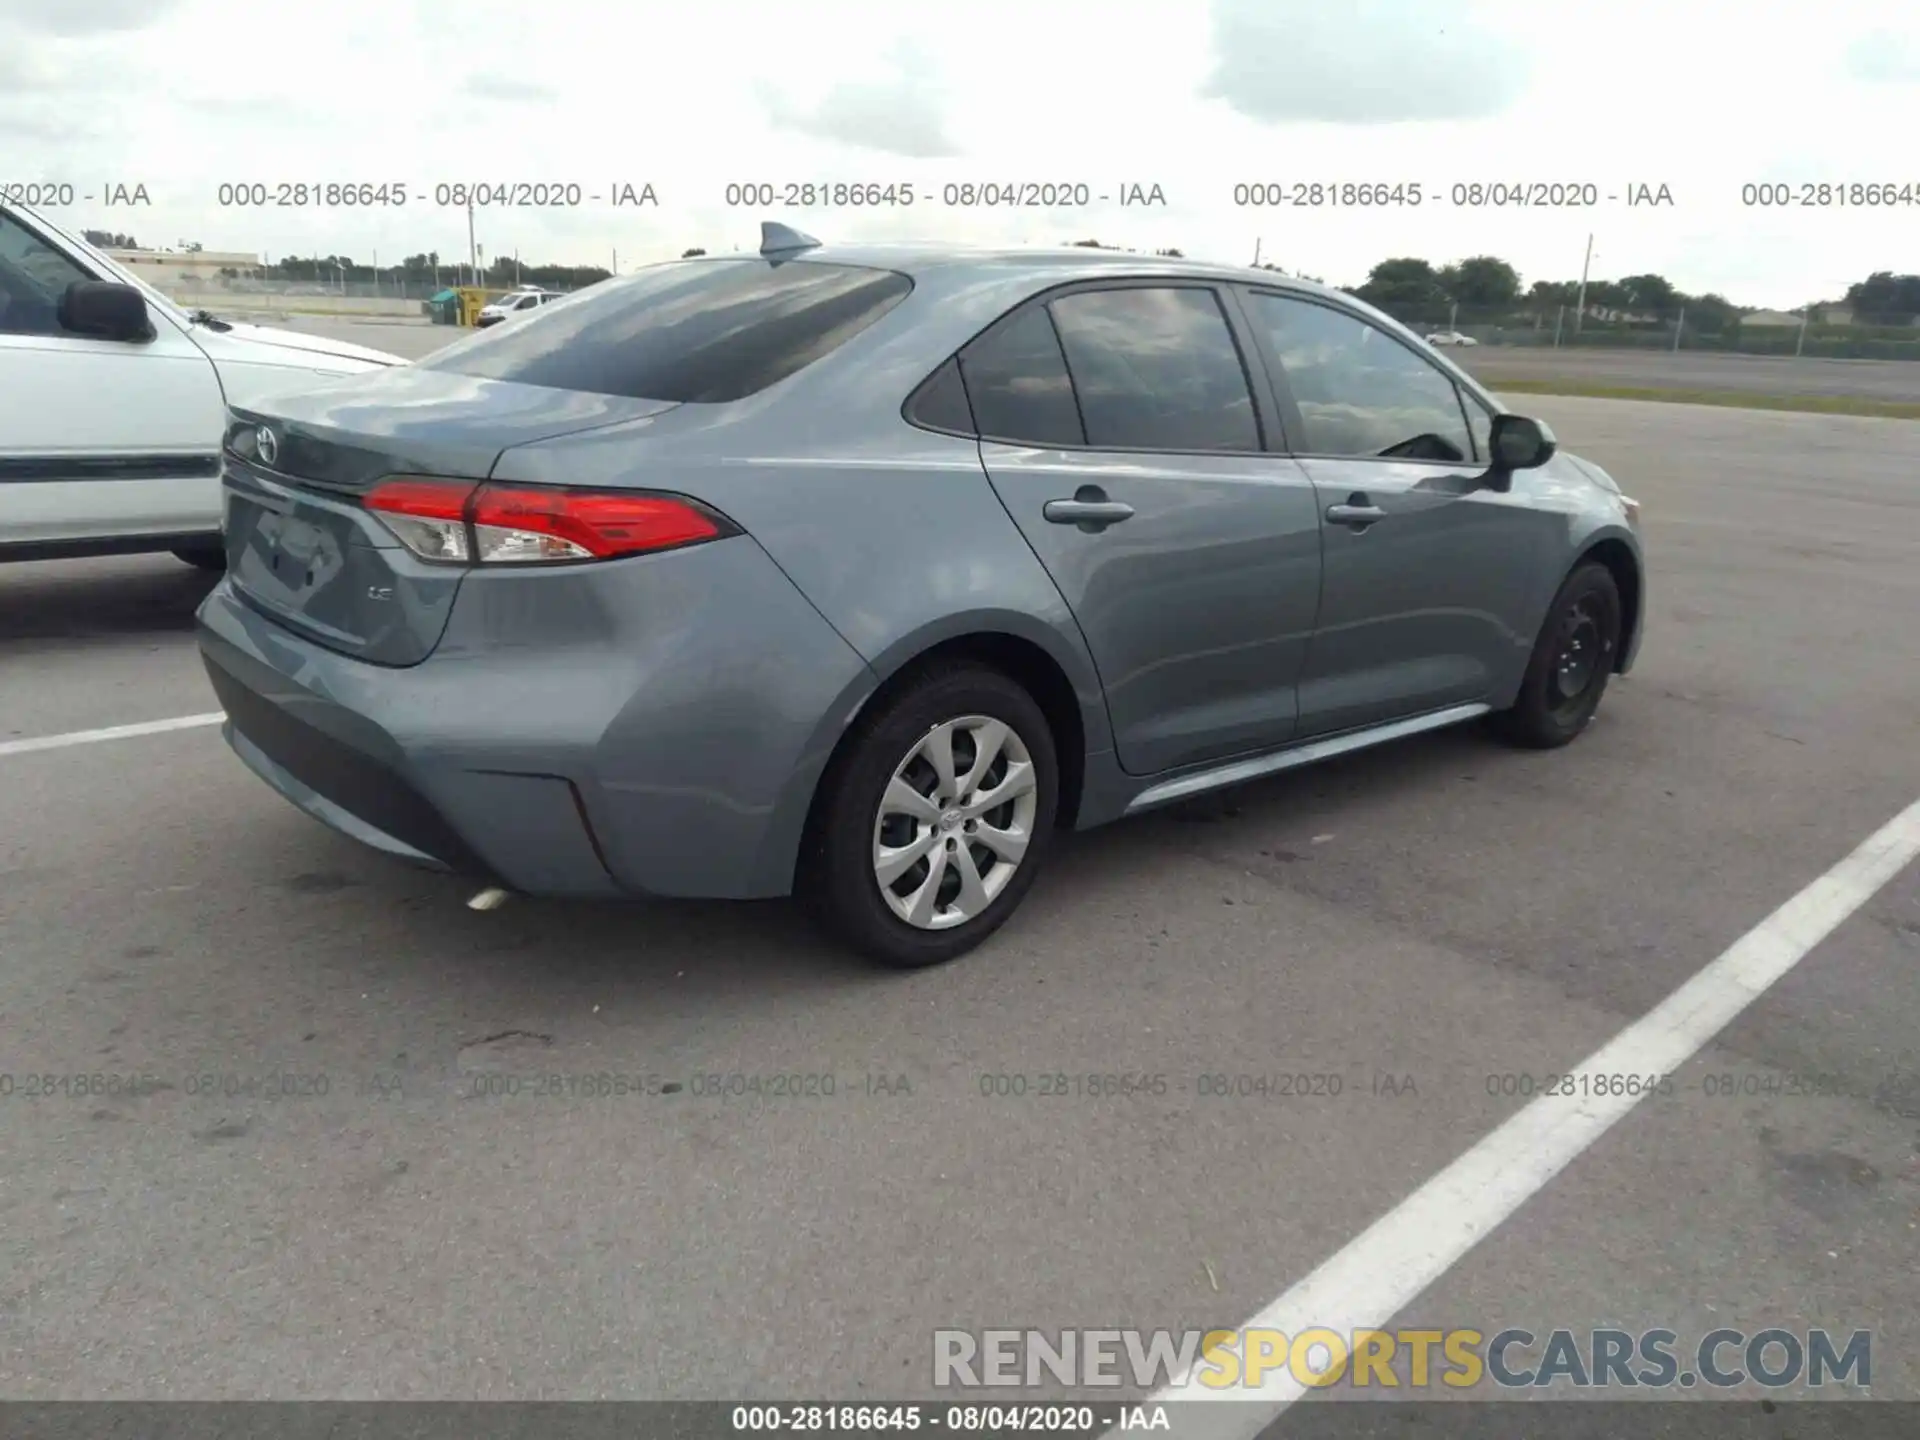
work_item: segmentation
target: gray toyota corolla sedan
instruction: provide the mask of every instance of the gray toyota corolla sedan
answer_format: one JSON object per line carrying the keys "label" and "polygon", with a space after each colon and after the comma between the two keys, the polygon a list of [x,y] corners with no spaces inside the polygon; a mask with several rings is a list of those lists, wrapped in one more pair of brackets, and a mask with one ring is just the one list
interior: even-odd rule
{"label": "gray toyota corolla sedan", "polygon": [[964,953],[1002,925],[1032,884],[1055,835],[1373,744],[1484,716],[1518,744],[1557,747],[1578,735],[1638,647],[1646,602],[1636,502],[1394,322],[1346,295],[1265,272],[1091,250],[993,252],[833,247],[773,225],[759,254],[662,263],[420,360],[230,415],[225,454],[227,574],[200,609],[200,642],[233,749],[267,783],[317,819],[391,855],[473,876],[479,886],[542,896],[801,897],[845,940],[891,965],[922,966]]}

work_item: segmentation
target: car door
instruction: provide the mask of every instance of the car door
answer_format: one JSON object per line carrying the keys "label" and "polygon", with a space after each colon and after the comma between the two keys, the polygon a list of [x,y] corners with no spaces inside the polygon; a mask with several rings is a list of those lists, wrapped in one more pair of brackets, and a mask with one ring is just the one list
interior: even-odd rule
{"label": "car door", "polygon": [[223,395],[212,363],[170,317],[150,306],[155,337],[142,343],[112,341],[72,334],[59,321],[59,301],[69,283],[102,278],[11,211],[0,210],[0,547],[33,547],[119,538],[205,534],[220,529],[219,444],[223,419]]}
{"label": "car door", "polygon": [[1566,524],[1524,481],[1505,494],[1483,484],[1490,417],[1484,406],[1415,346],[1353,311],[1307,295],[1250,289],[1241,296],[1273,380],[1293,452],[1314,485],[1324,523],[1321,609],[1300,681],[1301,734],[1327,734],[1490,699],[1523,665],[1535,637],[1524,630],[1541,568],[1553,553],[1553,534]]}
{"label": "car door", "polygon": [[1159,282],[1074,286],[1014,311],[961,352],[960,363],[990,481],[1075,614],[1103,683],[1122,768],[1143,775],[1284,743],[1297,726],[1296,686],[1317,604],[1320,562],[1316,494],[1299,466],[1279,453],[1270,393],[1213,286]]}

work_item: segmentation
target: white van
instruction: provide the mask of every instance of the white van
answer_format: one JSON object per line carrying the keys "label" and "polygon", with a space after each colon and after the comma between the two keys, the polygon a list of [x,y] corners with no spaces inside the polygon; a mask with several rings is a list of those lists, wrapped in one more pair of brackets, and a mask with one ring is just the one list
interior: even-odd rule
{"label": "white van", "polygon": [[521,285],[512,292],[484,305],[476,318],[476,326],[483,329],[518,315],[526,314],[565,297],[532,285]]}
{"label": "white van", "polygon": [[207,569],[222,565],[220,451],[227,406],[377,367],[405,363],[400,357],[328,338],[189,315],[95,249],[21,206],[0,202],[0,560],[166,551]]}

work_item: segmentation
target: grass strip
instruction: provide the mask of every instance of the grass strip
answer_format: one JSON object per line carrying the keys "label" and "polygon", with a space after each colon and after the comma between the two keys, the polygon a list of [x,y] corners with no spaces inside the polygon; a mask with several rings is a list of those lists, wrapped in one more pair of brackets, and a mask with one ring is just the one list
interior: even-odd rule
{"label": "grass strip", "polygon": [[1704,405],[1746,409],[1920,420],[1920,403],[1851,396],[1793,395],[1671,387],[1622,386],[1573,378],[1532,378],[1507,380],[1491,376],[1475,376],[1494,391]]}

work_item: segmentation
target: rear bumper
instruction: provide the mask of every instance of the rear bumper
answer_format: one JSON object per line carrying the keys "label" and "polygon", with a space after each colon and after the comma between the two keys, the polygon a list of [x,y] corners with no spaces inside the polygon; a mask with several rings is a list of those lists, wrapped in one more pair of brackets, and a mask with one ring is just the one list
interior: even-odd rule
{"label": "rear bumper", "polygon": [[[576,791],[566,778],[543,775],[449,772],[422,764],[400,737],[364,713],[347,710],[319,689],[309,689],[209,623],[205,608],[238,606],[225,581],[202,609],[201,651],[211,684],[228,718],[222,732],[237,755],[256,775],[305,813],[358,842],[404,861],[529,893],[589,896],[618,893],[620,888],[601,857]],[[227,623],[259,619],[228,613]]]}
{"label": "rear bumper", "polygon": [[350,838],[402,860],[435,870],[448,870],[455,867],[382,830],[308,786],[291,771],[274,761],[229,721],[222,726],[223,738],[255,774],[309,815]]}
{"label": "rear bumper", "polygon": [[763,898],[788,893],[813,791],[846,724],[877,683],[862,659],[804,600],[755,542],[745,538],[573,572],[467,574],[436,651],[416,666],[377,665],[331,650],[290,631],[243,600],[225,577],[199,608],[199,646],[236,752],[261,779],[310,816],[384,853],[532,895]]}

